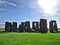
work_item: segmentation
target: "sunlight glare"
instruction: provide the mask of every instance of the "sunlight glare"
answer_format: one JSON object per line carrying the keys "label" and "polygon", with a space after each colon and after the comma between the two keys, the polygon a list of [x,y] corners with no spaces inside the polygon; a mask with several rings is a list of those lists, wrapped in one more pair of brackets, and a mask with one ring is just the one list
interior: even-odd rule
{"label": "sunlight glare", "polygon": [[43,13],[48,14],[52,14],[55,10],[55,8],[57,4],[57,0],[38,0],[38,6],[42,8],[43,9]]}

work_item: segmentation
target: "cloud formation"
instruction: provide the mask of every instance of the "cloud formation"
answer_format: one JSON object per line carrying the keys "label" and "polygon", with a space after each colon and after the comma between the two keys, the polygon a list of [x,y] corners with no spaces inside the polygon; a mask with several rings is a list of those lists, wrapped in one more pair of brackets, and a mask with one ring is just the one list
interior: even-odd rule
{"label": "cloud formation", "polygon": [[[12,8],[15,7],[26,8],[30,8],[38,12],[43,13],[43,9],[40,7],[39,8],[38,1],[40,0],[16,0],[18,1],[14,0],[0,0],[0,8],[3,7],[6,9],[6,6],[8,9],[8,7]],[[57,11],[58,13],[57,9],[58,11],[60,8],[60,0],[58,0],[58,4],[57,8],[54,9],[56,10],[55,13]],[[19,3],[19,6],[16,4]],[[55,15],[54,13],[53,15]],[[43,14],[43,15],[44,15],[45,14]]]}
{"label": "cloud formation", "polygon": [[[0,10],[1,12],[3,8],[4,10],[7,9],[17,8],[19,6],[13,2],[9,2],[6,0],[0,0]],[[13,0],[11,0],[11,1],[12,1]]]}

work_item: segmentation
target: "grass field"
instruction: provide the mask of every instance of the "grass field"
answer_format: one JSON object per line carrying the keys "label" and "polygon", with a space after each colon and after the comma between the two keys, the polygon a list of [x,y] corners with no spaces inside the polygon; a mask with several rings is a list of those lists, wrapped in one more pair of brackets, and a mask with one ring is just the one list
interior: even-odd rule
{"label": "grass field", "polygon": [[60,33],[49,33],[49,32],[44,34],[40,33],[31,33],[23,32],[25,33],[13,32],[8,32],[10,33],[6,32],[1,32],[0,30],[0,45],[60,45]]}

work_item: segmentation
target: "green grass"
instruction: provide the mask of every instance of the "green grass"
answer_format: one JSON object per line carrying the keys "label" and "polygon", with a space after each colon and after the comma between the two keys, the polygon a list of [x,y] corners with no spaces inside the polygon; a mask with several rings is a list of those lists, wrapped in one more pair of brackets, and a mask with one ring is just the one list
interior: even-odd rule
{"label": "green grass", "polygon": [[0,32],[0,45],[60,45],[60,33],[44,33],[46,34],[38,33],[31,33],[23,32],[25,33],[13,32],[8,32],[10,33],[4,32]]}

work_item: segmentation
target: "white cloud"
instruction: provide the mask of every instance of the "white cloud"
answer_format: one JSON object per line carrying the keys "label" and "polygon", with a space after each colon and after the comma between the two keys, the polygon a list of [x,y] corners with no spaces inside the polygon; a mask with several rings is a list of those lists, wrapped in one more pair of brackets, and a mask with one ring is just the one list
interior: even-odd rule
{"label": "white cloud", "polygon": [[13,3],[6,2],[7,4],[12,5],[16,7],[17,7],[17,5]]}
{"label": "white cloud", "polygon": [[6,4],[4,3],[17,7],[17,5],[13,3],[5,1],[6,0],[0,0],[0,6],[2,4]]}

